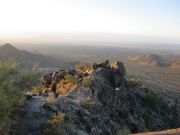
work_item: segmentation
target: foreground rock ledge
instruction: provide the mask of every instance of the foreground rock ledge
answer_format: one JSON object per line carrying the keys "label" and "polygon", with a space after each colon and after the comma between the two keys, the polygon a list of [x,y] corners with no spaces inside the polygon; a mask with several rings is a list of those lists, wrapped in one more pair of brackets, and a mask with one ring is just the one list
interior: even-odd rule
{"label": "foreground rock ledge", "polygon": [[[35,135],[119,135],[123,133],[135,133],[149,131],[156,131],[180,127],[180,118],[175,105],[171,106],[161,97],[150,90],[144,87],[135,80],[126,80],[126,71],[122,62],[114,62],[111,64],[107,61],[100,63],[96,63],[87,67],[87,69],[82,72],[74,70],[64,71],[66,70],[57,71],[44,75],[42,78],[43,85],[50,89],[49,96],[39,96],[36,98],[32,98],[28,101],[25,114],[22,119],[21,128],[22,134],[26,135],[30,134]],[[56,92],[60,92],[58,97],[52,95],[52,93],[56,90]],[[71,76],[71,82],[65,77],[67,74]],[[84,85],[83,82],[88,78],[88,85]],[[55,82],[58,85],[57,90],[54,86]],[[75,83],[76,87],[68,88],[71,86]]]}

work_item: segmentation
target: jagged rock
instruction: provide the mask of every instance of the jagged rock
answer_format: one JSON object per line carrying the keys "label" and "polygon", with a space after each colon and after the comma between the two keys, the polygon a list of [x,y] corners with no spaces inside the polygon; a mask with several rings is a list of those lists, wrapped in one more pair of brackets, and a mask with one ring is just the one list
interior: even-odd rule
{"label": "jagged rock", "polygon": [[25,93],[24,94],[27,100],[32,99],[30,98],[34,98],[32,97],[38,95],[31,92],[27,92]]}
{"label": "jagged rock", "polygon": [[54,73],[49,73],[51,74],[46,74],[42,76],[41,80],[44,85],[50,85],[52,82],[52,74]]}
{"label": "jagged rock", "polygon": [[[120,62],[113,62],[109,67],[109,62],[107,61],[96,65],[94,65],[92,73],[87,76],[92,79],[90,79],[89,87],[86,89],[83,87],[81,81],[79,81],[78,85],[65,95],[66,96],[61,95],[57,98],[52,100],[40,100],[41,102],[35,108],[41,110],[38,114],[43,116],[46,121],[51,118],[57,115],[65,114],[63,118],[63,122],[54,124],[52,129],[57,128],[58,134],[75,135],[114,135],[118,134],[118,131],[125,128],[133,133],[141,132],[148,130],[160,130],[172,127],[180,126],[180,119],[175,109],[173,109],[158,95],[154,93],[150,90],[144,87],[136,86],[130,87],[126,84],[126,80],[125,76],[126,72],[124,65]],[[44,126],[38,125],[39,128],[36,130],[45,131]],[[40,117],[33,120],[38,122],[38,118],[42,122],[44,122]],[[86,77],[83,74],[80,76],[82,80]],[[66,88],[64,84],[62,84],[63,90]],[[74,76],[78,76],[77,72],[76,74],[71,74]],[[31,108],[30,112],[34,106],[33,105],[28,108]],[[40,104],[44,106],[40,109]],[[43,97],[45,99],[49,97]],[[45,126],[48,123],[44,123]],[[57,75],[58,73],[54,73]]]}
{"label": "jagged rock", "polygon": [[53,112],[56,113],[58,112],[58,108],[54,105],[49,103],[45,103],[44,105],[43,103],[43,108]]}
{"label": "jagged rock", "polygon": [[126,71],[123,63],[121,62],[117,62],[116,61],[112,62],[112,64],[110,66],[111,68],[114,72],[115,73],[114,78],[114,82],[116,87],[120,86],[124,86],[125,82],[125,77]]}
{"label": "jagged rock", "polygon": [[110,66],[113,71],[120,74],[121,76],[125,77],[126,71],[126,70],[123,63],[121,62],[113,61]]}
{"label": "jagged rock", "polygon": [[91,66],[87,68],[85,72],[85,74],[90,75],[94,72],[94,68]]}
{"label": "jagged rock", "polygon": [[100,63],[97,64],[97,68],[108,68],[109,66],[109,60],[105,60],[104,62]]}

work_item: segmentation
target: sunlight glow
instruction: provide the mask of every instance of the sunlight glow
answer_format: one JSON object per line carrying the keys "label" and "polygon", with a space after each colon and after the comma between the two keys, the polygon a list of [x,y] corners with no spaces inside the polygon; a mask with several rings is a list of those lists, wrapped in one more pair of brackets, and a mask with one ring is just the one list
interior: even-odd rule
{"label": "sunlight glow", "polygon": [[[122,0],[117,1],[115,0],[109,6],[107,0],[101,1],[103,0],[87,0],[86,2],[82,0],[0,0],[0,35],[5,36],[14,36],[21,35],[29,33],[61,33],[68,32],[72,33],[83,32],[93,32],[110,33],[127,34],[144,35],[174,38],[179,38],[180,33],[179,20],[174,20],[174,23],[170,17],[168,20],[166,18],[155,16],[152,19],[151,15],[147,16],[140,12],[140,13],[135,14],[135,10],[132,8],[132,4],[128,9],[123,10],[123,2],[121,5]],[[113,9],[116,5],[116,1],[120,7]],[[96,2],[102,4],[96,6]],[[102,5],[104,3],[108,4],[105,6]],[[147,11],[147,15],[149,14]]]}

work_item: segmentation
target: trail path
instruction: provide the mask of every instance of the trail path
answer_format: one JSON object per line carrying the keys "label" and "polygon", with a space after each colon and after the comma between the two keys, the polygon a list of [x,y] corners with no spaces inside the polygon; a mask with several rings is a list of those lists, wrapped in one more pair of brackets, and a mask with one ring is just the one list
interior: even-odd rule
{"label": "trail path", "polygon": [[[26,106],[25,109],[26,110],[24,116],[22,117],[21,126],[21,130],[20,134],[22,135],[26,135],[41,134],[39,129],[41,128],[42,124],[46,122],[47,120],[47,116],[43,115],[45,116],[39,115],[42,110],[43,109],[41,109],[44,102],[45,98],[40,96],[35,96],[37,97],[34,97],[28,101]],[[37,133],[38,132],[40,133]]]}

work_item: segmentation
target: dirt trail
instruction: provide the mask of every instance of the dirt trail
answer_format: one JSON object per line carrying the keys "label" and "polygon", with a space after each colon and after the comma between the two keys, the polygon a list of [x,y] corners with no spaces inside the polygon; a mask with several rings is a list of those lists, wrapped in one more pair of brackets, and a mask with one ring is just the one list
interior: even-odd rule
{"label": "dirt trail", "polygon": [[[44,97],[36,96],[29,100],[25,108],[26,111],[25,112],[24,116],[22,117],[21,126],[21,130],[20,135],[28,135],[37,134],[41,134],[39,129],[41,128],[42,124],[46,122],[48,120],[46,116],[39,115],[42,110],[42,106],[45,101]],[[40,133],[37,133],[38,132]]]}

